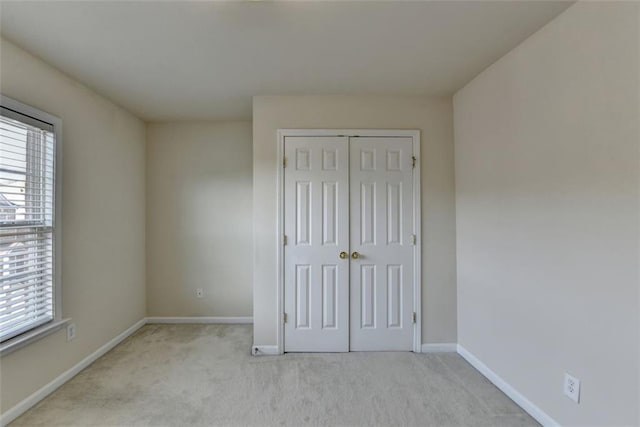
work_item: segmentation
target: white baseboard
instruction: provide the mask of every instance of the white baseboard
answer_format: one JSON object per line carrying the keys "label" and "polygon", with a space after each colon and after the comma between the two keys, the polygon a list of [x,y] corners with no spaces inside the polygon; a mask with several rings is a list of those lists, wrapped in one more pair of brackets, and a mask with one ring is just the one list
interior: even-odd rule
{"label": "white baseboard", "polygon": [[86,357],[77,364],[57,377],[49,383],[38,390],[4,413],[0,417],[0,426],[4,427],[57,389],[95,361],[109,351],[146,324],[146,319],[143,318],[92,353]]}
{"label": "white baseboard", "polygon": [[499,376],[486,365],[462,346],[458,343],[457,348],[457,352],[474,367],[524,410],[541,424],[546,427],[556,427],[561,425],[557,422]]}
{"label": "white baseboard", "polygon": [[253,317],[215,317],[195,316],[193,317],[147,317],[146,320],[147,324],[253,324]]}
{"label": "white baseboard", "polygon": [[457,343],[428,343],[426,344],[422,344],[421,349],[422,353],[457,353]]}
{"label": "white baseboard", "polygon": [[261,345],[257,346],[252,346],[252,353],[254,356],[271,355],[277,355],[281,354],[278,349],[278,346],[272,345]]}

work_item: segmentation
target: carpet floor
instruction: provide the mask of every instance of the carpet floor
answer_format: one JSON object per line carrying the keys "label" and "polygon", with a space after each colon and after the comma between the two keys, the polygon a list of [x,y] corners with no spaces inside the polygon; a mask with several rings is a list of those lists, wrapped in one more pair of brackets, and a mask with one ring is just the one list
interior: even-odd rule
{"label": "carpet floor", "polygon": [[13,422],[10,427],[59,425],[66,426],[314,426],[536,426],[536,422],[457,354],[371,353],[317,354],[289,354],[282,356],[251,356],[252,330],[251,325],[146,325],[137,332]]}

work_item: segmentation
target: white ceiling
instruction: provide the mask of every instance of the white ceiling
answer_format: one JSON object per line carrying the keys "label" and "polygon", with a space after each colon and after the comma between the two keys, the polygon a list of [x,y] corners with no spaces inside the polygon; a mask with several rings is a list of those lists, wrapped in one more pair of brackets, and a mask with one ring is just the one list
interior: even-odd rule
{"label": "white ceiling", "polygon": [[255,95],[335,94],[450,94],[569,6],[570,2],[531,1],[365,2],[207,2],[167,1],[43,2],[1,2],[1,31],[3,36],[147,120],[188,119],[238,119],[251,117],[251,97]]}

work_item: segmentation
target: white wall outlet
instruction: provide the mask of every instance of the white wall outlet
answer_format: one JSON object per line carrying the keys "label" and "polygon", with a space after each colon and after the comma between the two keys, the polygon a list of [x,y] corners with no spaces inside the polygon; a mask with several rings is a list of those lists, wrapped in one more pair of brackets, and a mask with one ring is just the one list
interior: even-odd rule
{"label": "white wall outlet", "polygon": [[203,298],[203,292],[204,294],[203,288],[197,288],[196,291],[196,297],[199,298]]}
{"label": "white wall outlet", "polygon": [[575,402],[579,404],[580,392],[580,380],[572,376],[565,372],[564,383],[564,394],[569,398]]}
{"label": "white wall outlet", "polygon": [[66,326],[67,337],[67,341],[69,341],[73,340],[76,336],[76,327],[75,323],[71,323]]}

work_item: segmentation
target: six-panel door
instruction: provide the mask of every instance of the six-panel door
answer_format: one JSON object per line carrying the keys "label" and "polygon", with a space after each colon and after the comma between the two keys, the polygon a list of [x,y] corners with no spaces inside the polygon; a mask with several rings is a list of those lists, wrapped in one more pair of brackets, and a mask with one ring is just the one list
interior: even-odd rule
{"label": "six-panel door", "polygon": [[284,248],[285,313],[288,317],[285,327],[285,352],[304,351],[349,352],[349,258],[340,258],[340,253],[349,251],[348,139],[344,137],[287,137],[285,143],[285,154],[288,164],[285,169],[284,220],[287,243]]}
{"label": "six-panel door", "polygon": [[413,337],[413,212],[412,138],[377,138],[351,138],[350,143],[350,239],[352,255],[357,253],[357,258],[351,257],[350,270],[351,307],[350,312],[350,351],[412,351]]}
{"label": "six-panel door", "polygon": [[413,276],[413,205],[412,138],[286,137],[285,142],[285,156],[288,162],[284,176],[284,225],[287,241],[284,250],[285,313],[288,317],[285,327],[284,345],[287,352],[302,351],[309,352],[405,350],[412,350]]}

